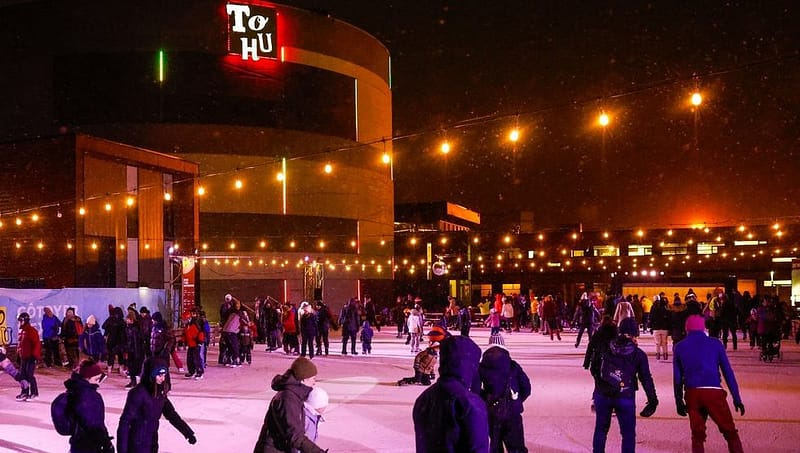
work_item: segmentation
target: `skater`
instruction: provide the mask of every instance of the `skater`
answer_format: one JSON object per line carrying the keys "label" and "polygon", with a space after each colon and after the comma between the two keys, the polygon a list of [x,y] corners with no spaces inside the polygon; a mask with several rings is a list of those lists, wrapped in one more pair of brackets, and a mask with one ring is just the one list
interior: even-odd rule
{"label": "skater", "polygon": [[736,411],[744,417],[745,409],[740,396],[737,382],[723,345],[718,339],[707,336],[704,331],[705,320],[702,316],[692,315],[687,318],[686,323],[687,337],[674,348],[673,381],[677,412],[681,416],[689,416],[691,433],[692,453],[703,453],[706,436],[706,422],[710,416],[726,440],[729,452],[740,453],[743,449],[726,397],[727,393],[721,386],[720,371],[724,377]]}
{"label": "skater", "polygon": [[490,347],[484,352],[479,367],[479,374],[482,385],[481,397],[487,404],[491,453],[502,453],[506,450],[510,453],[526,453],[522,415],[524,409],[523,404],[531,394],[531,386],[529,378],[519,364],[511,358],[509,352],[504,347],[495,345]]}
{"label": "skater", "polygon": [[194,432],[180,416],[171,402],[168,398],[170,388],[168,380],[168,363],[160,358],[154,357],[147,360],[143,366],[142,381],[129,392],[120,418],[117,433],[117,452],[122,453],[153,453],[158,451],[158,437],[159,421],[163,415],[186,439],[189,444],[194,445],[197,441]]}
{"label": "skater", "polygon": [[413,369],[414,369],[414,376],[401,379],[398,382],[398,386],[417,384],[429,386],[435,377],[435,371],[438,360],[439,342],[431,342],[427,348],[416,355],[414,359]]}
{"label": "skater", "polygon": [[[36,365],[37,361],[41,361],[42,355],[42,349],[39,335],[37,329],[32,326],[30,322],[30,315],[26,312],[21,312],[18,317],[19,326],[18,351],[20,362],[19,374],[17,379],[21,386],[21,393],[16,397],[17,401],[26,401],[38,399],[38,385],[35,376]],[[22,381],[29,383],[28,388]]]}
{"label": "skater", "polygon": [[46,367],[59,366],[63,364],[59,349],[59,334],[61,327],[61,321],[55,315],[50,307],[45,307],[41,323],[44,354],[44,362]]}
{"label": "skater", "polygon": [[488,452],[489,446],[488,419],[486,405],[477,393],[471,389],[478,378],[478,369],[481,351],[477,344],[467,336],[451,336],[440,342],[440,376],[437,382],[422,392],[415,402],[412,413],[414,426],[416,452]]}
{"label": "skater", "polygon": [[372,348],[372,340],[374,332],[370,325],[370,321],[364,321],[361,331],[360,337],[362,345],[362,354],[371,354]]}
{"label": "skater", "polygon": [[619,334],[600,354],[598,361],[592,360],[591,369],[595,384],[593,395],[596,416],[593,440],[593,451],[598,452],[605,451],[608,432],[611,424],[612,414],[616,414],[622,439],[621,452],[626,453],[635,452],[636,438],[636,402],[635,393],[638,388],[637,381],[641,382],[647,396],[647,403],[640,416],[649,417],[655,412],[658,402],[656,391],[650,371],[647,356],[633,341],[639,329],[635,318],[629,317],[620,321]]}
{"label": "skater", "polygon": [[357,355],[356,348],[356,337],[360,326],[358,310],[356,304],[356,299],[351,298],[342,310],[340,314],[339,321],[342,331],[342,355],[347,355],[347,345],[349,340],[351,344],[351,355]]}
{"label": "skater", "polygon": [[69,439],[70,453],[114,453],[114,447],[105,422],[105,407],[103,399],[98,390],[99,386],[107,376],[93,359],[82,360],[77,370],[73,371],[71,377],[64,383],[68,396],[69,413],[75,418],[76,429]]}
{"label": "skater", "polygon": [[253,453],[283,452],[290,453],[296,450],[305,453],[322,453],[326,452],[305,435],[305,428],[303,418],[304,404],[316,383],[317,369],[313,362],[304,357],[298,357],[293,362],[291,366],[285,373],[277,375],[272,379],[271,388],[277,392],[272,399],[264,419],[257,442]]}

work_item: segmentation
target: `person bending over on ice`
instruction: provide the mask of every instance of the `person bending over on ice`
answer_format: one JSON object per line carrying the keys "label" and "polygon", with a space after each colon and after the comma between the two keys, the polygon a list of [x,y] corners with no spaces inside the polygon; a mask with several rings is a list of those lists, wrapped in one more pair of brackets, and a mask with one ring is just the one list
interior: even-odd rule
{"label": "person bending over on ice", "polygon": [[117,433],[117,452],[122,453],[153,453],[158,451],[158,435],[159,421],[162,415],[193,445],[197,440],[191,428],[180,416],[167,396],[169,392],[168,373],[167,361],[154,357],[149,359],[144,363],[141,382],[134,387],[128,394],[119,422]]}
{"label": "person bending over on ice", "polygon": [[16,381],[20,383],[23,393],[28,392],[30,386],[29,382],[25,380],[11,360],[7,358],[6,351],[4,347],[0,346],[0,371],[4,371],[8,375]]}
{"label": "person bending over on ice", "polygon": [[297,451],[304,453],[322,453],[326,452],[305,435],[304,404],[316,383],[317,368],[312,361],[304,357],[298,357],[284,374],[277,375],[272,379],[271,388],[277,392],[272,399],[264,419],[257,442],[254,448],[254,453],[267,453],[277,452],[290,453]]}
{"label": "person bending over on ice", "polygon": [[639,415],[649,417],[655,412],[658,402],[656,391],[650,371],[646,353],[636,346],[633,339],[638,333],[638,325],[633,317],[622,319],[619,326],[619,335],[600,353],[599,360],[592,360],[591,370],[595,383],[593,395],[596,412],[596,418],[593,439],[593,452],[604,452],[613,412],[616,414],[622,439],[622,453],[635,452],[636,424],[636,408],[635,393],[638,387],[637,380],[641,382],[647,396],[647,404]]}

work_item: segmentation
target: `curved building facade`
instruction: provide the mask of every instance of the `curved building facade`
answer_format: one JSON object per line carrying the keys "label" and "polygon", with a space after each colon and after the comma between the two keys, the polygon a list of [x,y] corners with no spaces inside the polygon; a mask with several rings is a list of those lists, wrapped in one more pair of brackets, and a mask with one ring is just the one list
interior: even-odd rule
{"label": "curved building facade", "polygon": [[335,301],[390,285],[393,248],[393,186],[390,166],[384,157],[390,155],[392,128],[389,52],[377,39],[348,24],[317,13],[268,2],[233,2],[203,0],[168,2],[27,2],[0,9],[9,27],[0,31],[0,55],[3,71],[0,137],[5,143],[74,132],[177,157],[200,165],[196,183],[200,236],[195,244],[180,244],[179,250],[198,257],[200,301],[213,307],[228,291],[246,302],[260,294],[297,301],[316,295]]}

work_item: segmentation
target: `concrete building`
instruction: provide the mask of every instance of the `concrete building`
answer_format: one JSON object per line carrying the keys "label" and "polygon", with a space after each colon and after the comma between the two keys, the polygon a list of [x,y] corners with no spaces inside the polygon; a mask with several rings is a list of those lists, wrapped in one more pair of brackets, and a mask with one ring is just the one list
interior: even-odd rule
{"label": "concrete building", "polygon": [[[197,296],[212,316],[224,293],[232,293],[245,302],[261,294],[295,301],[320,295],[331,301],[341,301],[365,291],[380,292],[390,289],[393,248],[393,188],[390,165],[392,128],[389,52],[378,40],[359,29],[325,15],[268,2],[233,2],[202,0],[170,2],[23,2],[0,8],[5,25],[0,32],[0,63],[4,68],[0,90],[0,139],[17,151],[33,138],[56,140],[65,134],[163,154],[198,164],[199,172],[193,196],[199,211],[199,235],[193,244],[179,244],[177,255],[197,257]],[[118,175],[102,172],[86,176],[90,184],[122,183]],[[113,281],[106,279],[96,284],[123,285],[119,272]],[[35,209],[42,203],[32,200],[19,209]]]}

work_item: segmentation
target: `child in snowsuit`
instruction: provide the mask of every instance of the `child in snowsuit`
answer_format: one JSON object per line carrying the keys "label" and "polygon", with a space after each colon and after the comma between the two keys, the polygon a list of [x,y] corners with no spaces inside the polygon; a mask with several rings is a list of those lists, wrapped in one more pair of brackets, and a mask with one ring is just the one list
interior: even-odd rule
{"label": "child in snowsuit", "polygon": [[371,347],[372,339],[374,334],[373,330],[370,326],[369,321],[364,321],[361,332],[360,336],[362,345],[362,354],[371,354]]}

